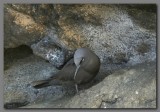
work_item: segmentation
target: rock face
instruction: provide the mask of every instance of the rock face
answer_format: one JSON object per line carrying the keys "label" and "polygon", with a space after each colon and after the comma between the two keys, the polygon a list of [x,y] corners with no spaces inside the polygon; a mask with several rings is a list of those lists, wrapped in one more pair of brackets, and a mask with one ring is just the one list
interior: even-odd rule
{"label": "rock face", "polygon": [[[4,4],[4,46],[5,50],[4,69],[5,67],[4,78],[5,83],[4,87],[5,107],[8,108],[19,107],[31,103],[32,105],[27,107],[34,107],[33,102],[36,102],[36,108],[44,107],[45,108],[49,107],[82,108],[133,108],[131,107],[139,108],[143,107],[154,108],[156,107],[156,79],[154,70],[156,69],[155,65],[156,55],[156,17],[157,9],[156,5],[123,5],[89,4],[11,4]],[[73,57],[74,51],[81,47],[87,47],[94,51],[99,57],[102,63],[99,74],[94,81],[89,84],[94,87],[83,91],[79,94],[74,96],[74,88],[50,87],[38,90],[35,90],[28,85],[31,82],[35,80],[44,79],[50,76],[52,72],[56,73],[68,60]],[[45,100],[52,98],[52,101]],[[150,66],[146,65],[149,61]],[[40,102],[38,107],[37,102]],[[45,104],[40,101],[46,102]]]}

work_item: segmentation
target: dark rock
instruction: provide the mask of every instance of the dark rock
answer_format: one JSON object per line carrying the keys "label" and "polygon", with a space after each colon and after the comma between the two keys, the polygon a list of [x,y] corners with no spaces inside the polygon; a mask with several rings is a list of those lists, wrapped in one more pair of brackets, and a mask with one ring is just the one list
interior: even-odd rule
{"label": "dark rock", "polygon": [[129,4],[125,5],[125,6],[131,9],[138,9],[144,11],[144,10],[148,12],[156,13],[157,11],[157,5],[155,4]]}
{"label": "dark rock", "polygon": [[150,5],[145,4],[143,5],[130,5],[126,6],[129,8],[126,9],[128,13],[131,17],[131,19],[136,23],[134,24],[138,24],[138,26],[140,25],[142,27],[156,33],[157,23],[157,14],[156,16],[157,10],[157,6],[155,5],[150,4]]}
{"label": "dark rock", "polygon": [[26,105],[30,103],[28,102],[13,102],[11,103],[5,103],[4,106],[5,109],[13,109],[21,107]]}
{"label": "dark rock", "polygon": [[16,60],[21,59],[29,56],[33,54],[32,49],[29,49],[31,48],[25,45],[21,45],[21,46],[14,48],[12,48],[4,49],[4,70],[8,69],[11,65],[13,62],[14,61],[18,61]]}

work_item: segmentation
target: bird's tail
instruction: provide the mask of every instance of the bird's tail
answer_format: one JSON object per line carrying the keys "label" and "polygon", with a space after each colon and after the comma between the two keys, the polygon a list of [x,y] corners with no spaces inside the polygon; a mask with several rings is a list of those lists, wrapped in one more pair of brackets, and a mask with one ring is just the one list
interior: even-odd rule
{"label": "bird's tail", "polygon": [[39,89],[45,87],[52,86],[50,84],[50,80],[38,80],[40,81],[35,81],[31,82],[31,86],[35,88],[35,89]]}

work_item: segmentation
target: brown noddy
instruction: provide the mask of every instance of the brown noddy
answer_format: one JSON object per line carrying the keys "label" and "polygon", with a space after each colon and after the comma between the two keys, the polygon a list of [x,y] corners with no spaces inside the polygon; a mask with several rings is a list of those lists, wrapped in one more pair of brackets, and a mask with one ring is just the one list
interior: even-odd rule
{"label": "brown noddy", "polygon": [[73,59],[72,59],[68,62],[67,63],[58,73],[46,80],[35,81],[30,84],[35,88],[39,89],[40,88],[49,86],[54,85],[75,85],[77,93],[78,91],[78,85],[80,84],[84,84],[89,82],[98,74],[100,67],[100,60],[99,58],[94,52],[87,48],[80,48],[75,51]]}

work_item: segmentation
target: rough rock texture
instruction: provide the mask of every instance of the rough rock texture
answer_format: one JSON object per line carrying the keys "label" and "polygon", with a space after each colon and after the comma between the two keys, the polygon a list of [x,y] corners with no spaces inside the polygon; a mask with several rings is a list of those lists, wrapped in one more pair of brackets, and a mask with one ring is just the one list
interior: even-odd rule
{"label": "rough rock texture", "polygon": [[33,18],[36,23],[46,25],[44,26],[48,26],[55,25],[56,23],[56,21],[55,21],[58,17],[58,16],[55,11],[54,8],[55,7],[51,4],[7,4],[9,7],[15,10],[25,14],[29,15]]}
{"label": "rough rock texture", "polygon": [[[68,5],[70,4],[62,5],[57,4],[51,5],[47,4],[43,5],[39,4],[35,5],[28,5],[10,4],[5,6],[5,39],[5,48],[8,48],[18,46],[22,44],[30,45],[36,55],[48,60],[52,63],[56,60],[55,66],[58,67],[62,66],[68,59],[63,57],[71,57],[69,52],[73,53],[77,48],[82,47],[88,47],[94,51],[100,58],[102,63],[119,64],[124,64],[131,65],[144,62],[147,60],[154,60],[156,57],[156,5],[118,5],[86,4]],[[46,42],[50,45],[56,44],[51,49],[46,46],[44,51],[44,46],[40,46],[40,44],[45,44],[47,43],[41,39],[47,40],[49,36],[53,41]],[[64,55],[60,58],[51,60],[51,58],[46,58],[46,55],[52,55],[58,57],[59,53],[60,54]],[[64,54],[64,48],[68,52]],[[61,47],[58,50],[56,46]],[[150,6],[150,10],[146,8]],[[61,59],[58,62],[57,59]],[[45,52],[50,51],[52,52]]]}
{"label": "rough rock texture", "polygon": [[[154,60],[156,55],[155,53],[156,51],[156,30],[151,27],[154,31],[153,33],[151,30],[145,29],[144,25],[140,25],[133,21],[135,20],[141,23],[141,21],[149,21],[151,22],[146,22],[145,26],[154,24],[156,27],[156,13],[148,12],[145,10],[134,9],[134,13],[132,9],[126,8],[115,5],[92,5],[88,4],[86,5],[56,5],[55,8],[59,15],[61,15],[58,21],[58,25],[59,25],[61,29],[59,32],[59,37],[63,43],[68,46],[69,49],[74,49],[78,47],[88,47],[95,51],[100,58],[102,63],[115,63],[120,64],[125,63],[134,64],[143,62],[147,60]],[[130,12],[134,15],[133,19],[129,12]],[[136,13],[137,18],[135,19],[134,18]],[[145,17],[149,16],[150,18]]]}
{"label": "rough rock texture", "polygon": [[156,66],[155,62],[147,62],[145,63],[139,64],[135,66],[129,67],[125,69],[119,70],[105,78],[105,79],[96,85],[86,90],[83,90],[79,93],[74,96],[64,97],[55,101],[51,100],[35,104],[31,104],[27,106],[22,107],[25,108],[156,108],[156,98],[157,100],[156,93]]}
{"label": "rough rock texture", "polygon": [[39,56],[45,59],[46,60],[47,60],[53,65],[58,68],[62,67],[66,61],[68,61],[72,56],[73,58],[73,51],[68,51],[70,50],[65,49],[65,47],[62,47],[60,43],[61,43],[57,37],[55,30],[54,28],[51,32],[49,29],[48,34],[49,32],[48,36],[44,37],[42,40],[37,43],[31,45],[31,49],[32,48],[34,54]]}
{"label": "rough rock texture", "polygon": [[7,6],[5,6],[4,9],[4,41],[4,47],[7,48],[12,48],[16,47],[20,45],[30,45],[39,40],[43,37],[45,30],[45,26],[40,24],[37,24],[33,19],[33,18],[28,15],[22,13],[14,10],[11,8]]}

